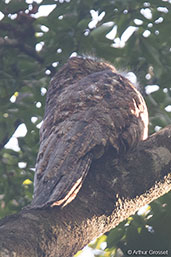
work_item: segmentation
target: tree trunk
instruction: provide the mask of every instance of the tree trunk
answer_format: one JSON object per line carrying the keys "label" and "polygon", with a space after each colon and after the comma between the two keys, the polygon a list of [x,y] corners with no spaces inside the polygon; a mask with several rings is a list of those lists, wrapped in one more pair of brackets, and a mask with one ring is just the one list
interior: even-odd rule
{"label": "tree trunk", "polygon": [[114,158],[115,153],[112,149],[105,155],[93,163],[81,190],[75,200],[62,209],[58,207],[44,209],[32,210],[26,208],[16,215],[12,215],[1,220],[0,225],[0,257],[8,256],[27,257],[40,256],[71,257],[79,250],[101,234],[113,228],[126,218],[133,214],[141,207],[168,192],[171,188],[171,126],[169,126],[159,132],[149,137],[146,141],[140,142],[134,151],[122,156],[119,160]]}

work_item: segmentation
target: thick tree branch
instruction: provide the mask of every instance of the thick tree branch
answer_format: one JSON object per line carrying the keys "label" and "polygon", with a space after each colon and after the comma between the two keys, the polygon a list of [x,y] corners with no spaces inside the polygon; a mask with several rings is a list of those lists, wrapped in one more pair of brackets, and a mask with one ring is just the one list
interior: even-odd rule
{"label": "thick tree branch", "polygon": [[104,156],[100,159],[94,162],[80,192],[74,201],[62,209],[57,207],[53,208],[34,210],[25,209],[18,214],[10,216],[2,220],[0,224],[0,256],[23,256],[27,257],[34,256],[47,256],[66,257],[73,256],[77,251],[81,249],[93,239],[104,233],[114,227],[126,218],[133,214],[142,206],[146,204],[168,192],[171,188],[171,126],[168,127],[153,135],[138,145],[134,152],[130,152],[119,160],[114,159],[114,153],[112,149]]}

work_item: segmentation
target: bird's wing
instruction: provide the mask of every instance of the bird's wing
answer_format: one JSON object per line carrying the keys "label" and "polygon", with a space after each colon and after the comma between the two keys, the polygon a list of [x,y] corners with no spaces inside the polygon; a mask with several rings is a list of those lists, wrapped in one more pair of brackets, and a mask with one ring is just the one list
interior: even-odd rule
{"label": "bird's wing", "polygon": [[[91,151],[97,143],[99,141],[103,138],[98,131],[98,124],[90,124],[85,121],[80,121],[74,122],[68,120],[69,124],[67,124],[67,121],[64,121],[65,124],[60,124],[61,130],[58,126],[58,133],[55,129],[48,138],[44,139],[41,143],[37,161],[36,173],[35,178],[35,185],[34,198],[32,204],[33,207],[42,207],[50,205],[52,206],[57,205],[65,205],[74,199],[78,192],[81,187],[83,181],[86,176],[91,164],[93,156]],[[66,130],[67,128],[67,133],[61,131],[62,129]]]}
{"label": "bird's wing", "polygon": [[[79,59],[69,60],[52,80],[47,94],[44,121],[40,133],[40,147],[37,159],[35,176],[34,181],[34,198],[31,205],[35,208],[57,205],[64,205],[71,201],[76,196],[89,169],[93,158],[92,149],[97,145],[104,145],[107,140],[103,137],[100,125],[96,119],[96,115],[99,110],[96,105],[102,100],[98,97],[95,97],[98,90],[96,84],[98,80],[98,76],[92,78],[87,74],[91,73],[90,67],[94,67],[91,62],[87,64],[88,68],[84,67],[84,60]],[[103,74],[99,75],[103,78]]]}

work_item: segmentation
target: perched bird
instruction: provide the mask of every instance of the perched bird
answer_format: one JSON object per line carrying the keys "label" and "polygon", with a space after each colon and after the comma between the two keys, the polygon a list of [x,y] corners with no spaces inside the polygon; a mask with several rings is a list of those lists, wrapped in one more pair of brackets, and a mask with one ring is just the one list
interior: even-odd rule
{"label": "perched bird", "polygon": [[135,146],[139,141],[147,138],[148,132],[148,114],[146,105],[142,96],[129,80],[117,72],[113,65],[90,58],[78,57],[73,57],[62,67],[52,79],[47,94],[45,113],[43,124],[40,130],[40,147],[37,159],[35,176],[34,181],[34,197],[32,203],[32,208],[41,208],[49,206],[64,206],[73,200],[76,196],[80,189],[94,159],[101,158],[110,145],[112,146],[118,154]]}

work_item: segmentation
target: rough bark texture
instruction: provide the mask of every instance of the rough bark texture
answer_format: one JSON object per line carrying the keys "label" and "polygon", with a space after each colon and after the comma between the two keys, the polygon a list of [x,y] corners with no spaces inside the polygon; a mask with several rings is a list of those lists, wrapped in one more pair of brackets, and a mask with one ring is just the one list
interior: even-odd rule
{"label": "rough bark texture", "polygon": [[140,142],[135,151],[127,154],[123,159],[117,160],[113,158],[115,154],[111,150],[102,158],[94,162],[76,199],[64,208],[55,207],[51,208],[34,210],[24,210],[17,214],[8,217],[0,221],[0,256],[4,257],[8,256],[27,257],[39,256],[72,257],[77,251],[81,249],[93,239],[104,233],[117,225],[123,220],[132,214],[142,206],[146,204],[168,192],[171,188],[171,126],[169,126],[159,132],[151,136],[145,141]]}

